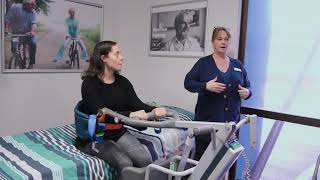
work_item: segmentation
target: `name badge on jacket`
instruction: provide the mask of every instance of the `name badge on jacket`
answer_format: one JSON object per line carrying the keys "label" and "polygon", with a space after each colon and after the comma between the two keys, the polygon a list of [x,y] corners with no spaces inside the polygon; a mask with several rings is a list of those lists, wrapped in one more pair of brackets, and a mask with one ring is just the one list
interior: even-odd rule
{"label": "name badge on jacket", "polygon": [[235,71],[242,72],[241,69],[235,67],[234,70]]}

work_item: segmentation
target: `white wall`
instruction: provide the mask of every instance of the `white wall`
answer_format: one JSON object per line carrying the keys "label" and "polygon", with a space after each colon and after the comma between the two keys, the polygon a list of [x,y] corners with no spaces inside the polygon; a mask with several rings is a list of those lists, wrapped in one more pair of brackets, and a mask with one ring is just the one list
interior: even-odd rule
{"label": "white wall", "polygon": [[[196,94],[192,94],[186,91],[183,87],[184,76],[196,62],[197,58],[153,57],[148,56],[149,21],[150,7],[156,5],[179,2],[184,1],[170,0],[137,0],[133,1],[129,0],[104,0],[104,31],[103,35],[104,39],[115,40],[119,43],[125,57],[125,65],[122,74],[126,76],[133,84],[138,95],[143,101],[155,101],[161,104],[166,104],[175,105],[193,111],[196,100]],[[67,124],[73,123],[73,108],[77,101],[81,99],[80,90],[81,82],[79,73],[20,73],[16,74],[0,74],[0,136],[14,134],[32,130],[42,129]],[[206,40],[207,45],[206,54],[211,54],[211,45],[210,43],[212,27],[219,25],[224,25],[231,28],[232,35],[239,27],[239,22],[240,16],[239,11],[240,5],[239,1],[229,0],[208,0],[208,10]],[[237,49],[238,35],[233,35],[231,49]],[[237,55],[237,50],[230,52],[231,56]]]}
{"label": "white wall", "polygon": [[80,73],[58,74],[46,74],[34,73],[30,74],[24,73],[18,74],[1,74],[0,77],[0,116],[0,135],[8,135],[26,131],[46,128],[51,127],[55,127],[59,125],[66,124],[73,122],[73,115],[72,113],[74,104],[80,99]]}

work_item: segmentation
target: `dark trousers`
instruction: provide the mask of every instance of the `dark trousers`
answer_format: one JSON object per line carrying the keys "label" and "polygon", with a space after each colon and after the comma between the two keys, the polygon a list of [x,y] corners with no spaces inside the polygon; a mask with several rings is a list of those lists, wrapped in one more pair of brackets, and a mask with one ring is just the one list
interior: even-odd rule
{"label": "dark trousers", "polygon": [[102,142],[98,144],[95,144],[95,151],[92,147],[92,143],[88,143],[85,147],[79,147],[79,149],[85,153],[90,155],[95,156],[106,161],[110,165],[115,168],[118,174],[121,174],[121,170],[126,167],[134,166],[137,167],[144,167],[152,163],[152,160],[150,152],[132,135],[128,132],[124,133],[115,143],[115,141],[106,139]]}
{"label": "dark trousers", "polygon": [[[37,49],[36,38],[34,37],[28,36],[20,39],[21,44],[28,44],[29,46],[30,65],[34,65],[35,63],[36,47]],[[18,48],[18,43],[16,42],[11,42],[11,51],[12,53],[16,52],[16,51]]]}
{"label": "dark trousers", "polygon": [[204,153],[210,143],[211,139],[210,134],[205,134],[207,135],[200,135],[195,137],[196,148],[194,158],[195,160],[199,161],[201,157]]}

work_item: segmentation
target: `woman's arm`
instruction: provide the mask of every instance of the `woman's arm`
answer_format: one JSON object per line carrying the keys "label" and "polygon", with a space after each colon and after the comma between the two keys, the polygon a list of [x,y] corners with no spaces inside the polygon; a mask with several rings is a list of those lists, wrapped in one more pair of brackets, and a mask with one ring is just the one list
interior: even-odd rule
{"label": "woman's arm", "polygon": [[[133,87],[131,83],[127,80],[128,86],[127,84],[128,90],[127,92],[129,93],[130,105],[132,111],[135,111],[131,113],[130,116],[134,117],[136,113],[141,113],[141,114],[137,116],[143,119],[147,119],[148,117],[146,113],[145,112],[151,112],[151,111],[155,113],[156,117],[159,118],[166,116],[166,109],[161,107],[158,108],[153,106],[150,106],[142,102],[138,97],[135,92]],[[146,111],[144,112],[141,112],[141,110],[144,111]],[[143,117],[145,118],[142,118]]]}
{"label": "woman's arm", "polygon": [[81,89],[82,99],[84,106],[84,111],[89,114],[97,114],[98,110],[102,108],[104,108],[104,104],[100,96],[101,96],[99,91],[98,84],[94,78],[85,78],[82,83]]}
{"label": "woman's arm", "polygon": [[197,61],[195,65],[192,68],[186,75],[185,77],[184,84],[185,89],[186,89],[191,92],[202,92],[206,90],[206,82],[200,82],[200,74],[201,70],[200,68],[201,66],[200,61]]}
{"label": "woman's arm", "polygon": [[252,96],[252,92],[250,82],[248,78],[246,70],[242,64],[243,63],[239,62],[240,64],[241,69],[243,73],[242,74],[243,83],[242,85],[243,87],[248,89],[249,90],[249,94],[248,97],[244,98],[247,99],[248,99]]}
{"label": "woman's arm", "polygon": [[127,80],[127,90],[130,104],[129,107],[130,105],[130,110],[133,111],[145,110],[146,112],[150,112],[154,109],[156,108],[152,106],[150,106],[142,102],[138,97],[131,83]]}

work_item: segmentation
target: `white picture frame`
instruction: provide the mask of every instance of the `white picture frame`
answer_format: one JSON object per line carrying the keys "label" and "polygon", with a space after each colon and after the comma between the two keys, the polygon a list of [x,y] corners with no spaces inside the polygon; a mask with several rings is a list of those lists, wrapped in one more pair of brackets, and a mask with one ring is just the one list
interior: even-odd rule
{"label": "white picture frame", "polygon": [[[103,26],[104,8],[102,3],[80,0],[63,0],[47,1],[49,10],[45,13],[42,9],[37,11],[36,10],[37,26],[36,37],[37,46],[36,50],[35,63],[32,69],[22,68],[19,67],[15,68],[9,68],[9,64],[13,53],[11,51],[11,37],[6,34],[4,28],[6,12],[7,11],[6,6],[8,2],[19,2],[19,0],[0,0],[1,6],[1,57],[1,69],[3,73],[18,73],[41,72],[50,72],[54,73],[61,72],[74,72],[78,73],[88,68],[88,60],[93,50],[95,44],[103,39]],[[71,7],[75,9],[75,17],[79,20],[80,36],[88,52],[88,59],[79,59],[79,70],[76,66],[75,68],[65,62],[70,58],[68,54],[69,47],[65,48],[63,59],[59,60],[58,62],[54,62],[57,52],[64,43],[66,36],[66,30],[65,19],[69,16],[68,11]],[[79,48],[79,57],[81,53]]]}
{"label": "white picture frame", "polygon": [[[150,7],[150,31],[148,51],[150,56],[163,56],[186,57],[199,57],[204,56],[205,46],[206,18],[207,20],[207,1],[191,1],[187,2],[179,3],[160,5]],[[181,14],[184,14],[184,19],[188,26],[187,38],[178,38],[178,34],[177,25],[175,27],[175,21],[179,22],[178,18],[179,14],[181,20]],[[184,39],[180,41],[178,39]]]}

